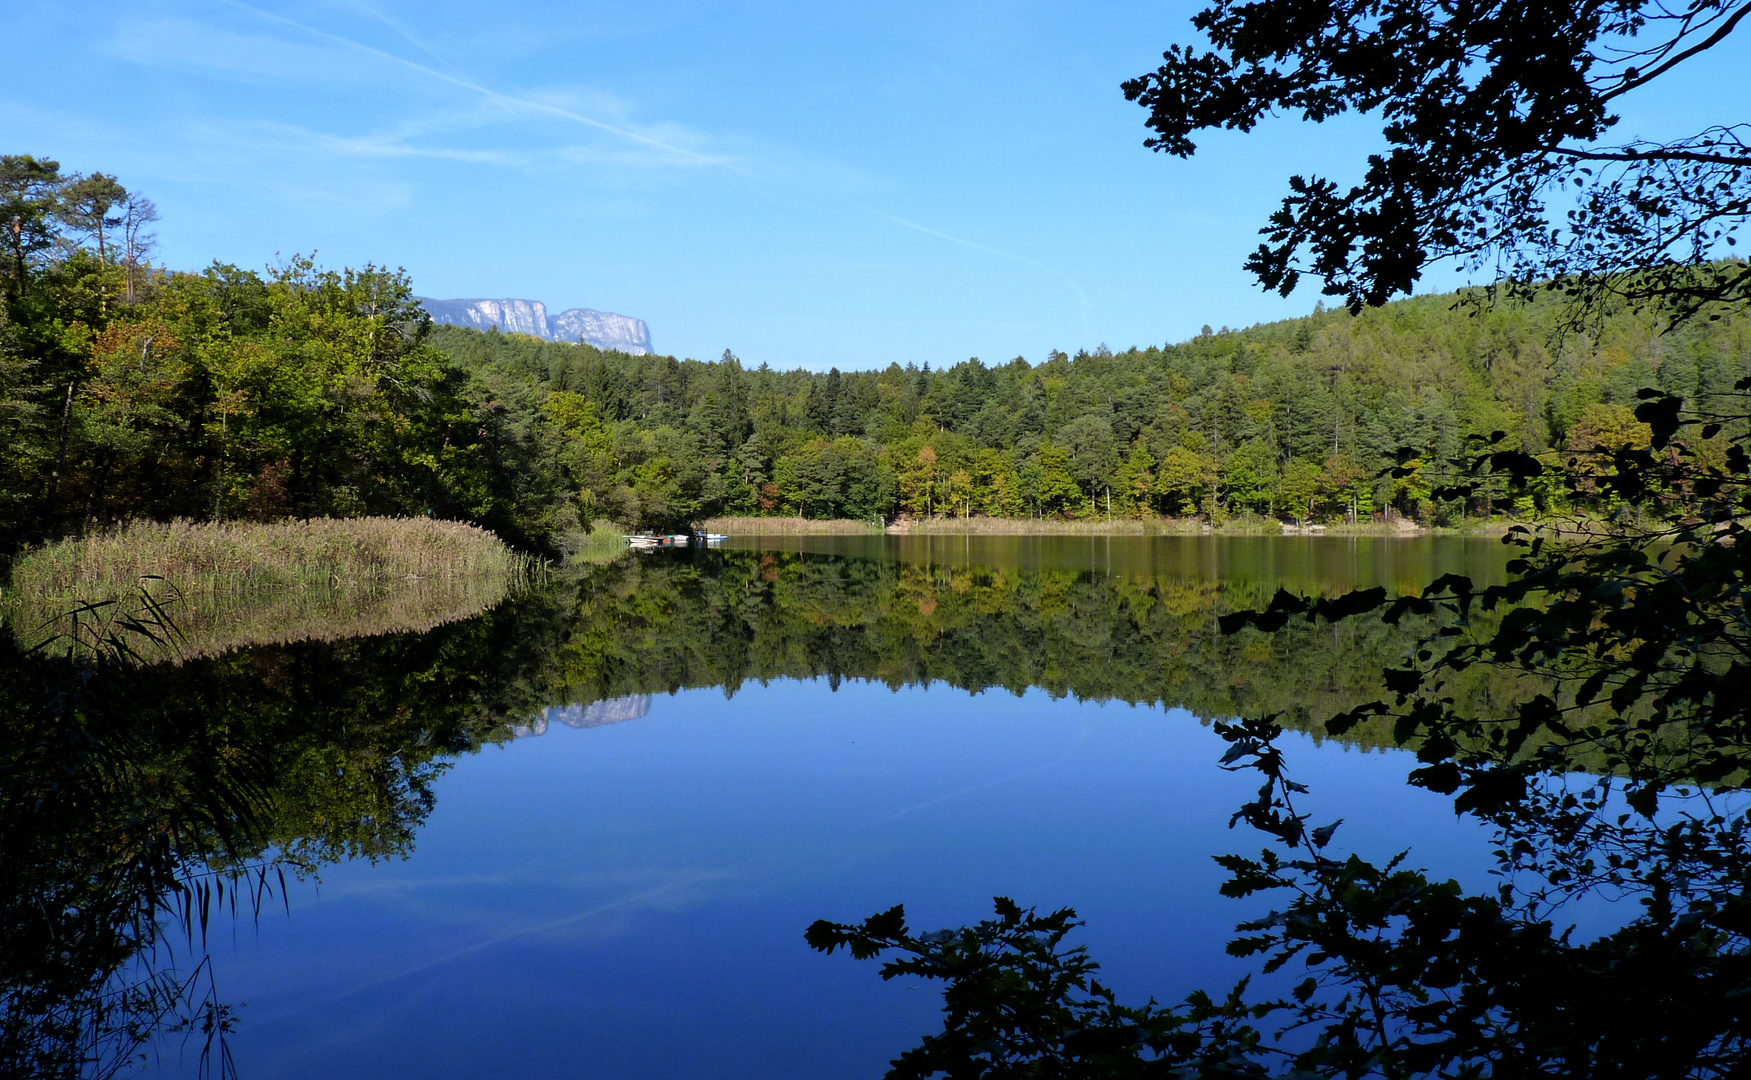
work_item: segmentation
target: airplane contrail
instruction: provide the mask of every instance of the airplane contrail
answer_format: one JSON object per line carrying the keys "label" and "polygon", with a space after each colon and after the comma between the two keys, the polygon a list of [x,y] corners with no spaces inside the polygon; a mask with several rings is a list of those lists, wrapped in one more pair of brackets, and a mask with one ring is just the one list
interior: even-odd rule
{"label": "airplane contrail", "polygon": [[455,66],[439,55],[417,38],[406,28],[369,4],[361,1],[356,4],[361,9],[383,23],[401,37],[454,74],[461,75]]}
{"label": "airplane contrail", "polygon": [[1089,329],[1089,302],[1085,291],[1070,277],[1055,268],[1036,260],[960,238],[894,215],[872,209],[870,212],[902,226],[964,247],[1015,261],[1043,271],[1061,280],[1074,291],[1078,299],[1085,332]]}

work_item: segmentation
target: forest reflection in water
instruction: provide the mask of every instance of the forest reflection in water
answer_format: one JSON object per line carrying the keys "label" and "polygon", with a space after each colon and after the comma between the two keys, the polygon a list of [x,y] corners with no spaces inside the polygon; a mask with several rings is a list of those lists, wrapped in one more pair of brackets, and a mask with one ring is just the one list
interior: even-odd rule
{"label": "forest reflection in water", "polygon": [[[402,858],[415,849],[447,767],[490,744],[507,742],[545,720],[636,721],[640,696],[799,678],[1023,692],[1179,707],[1205,718],[1276,711],[1317,735],[1322,716],[1378,694],[1381,669],[1397,661],[1428,625],[1369,621],[1221,635],[1215,619],[1231,609],[1264,606],[1278,587],[1329,592],[1378,583],[1409,591],[1450,570],[1499,581],[1505,559],[1491,542],[1192,538],[951,538],[790,539],[725,551],[635,556],[566,573],[477,617],[418,632],[243,649],[172,665],[75,667],[75,659],[4,650],[6,780],[0,803],[5,1072],[54,1076],[127,1064],[155,1030],[228,1021],[223,983],[173,1001],[164,996],[190,971],[190,927],[212,914],[201,885],[226,880],[245,905],[302,877],[346,861]],[[1465,688],[1487,709],[1497,677],[1480,674]],[[1386,744],[1387,732],[1356,729],[1352,742]]]}

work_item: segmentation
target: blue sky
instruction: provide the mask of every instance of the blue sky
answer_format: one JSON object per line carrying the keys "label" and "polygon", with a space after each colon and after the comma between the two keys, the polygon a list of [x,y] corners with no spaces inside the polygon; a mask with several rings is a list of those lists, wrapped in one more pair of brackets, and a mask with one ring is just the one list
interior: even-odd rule
{"label": "blue sky", "polygon": [[[1204,325],[1241,325],[1308,312],[1318,297],[1308,286],[1286,301],[1261,292],[1239,267],[1292,170],[1351,178],[1376,136],[1362,118],[1315,126],[1273,120],[1248,136],[1209,134],[1189,163],[1145,151],[1142,109],[1124,101],[1117,83],[1154,66],[1167,43],[1191,40],[1191,4],[952,3],[863,5],[400,0],[135,0],[129,3],[1,1],[16,65],[0,94],[3,149],[55,157],[68,169],[109,171],[159,203],[162,259],[190,270],[216,260],[256,266],[312,249],[325,265],[404,265],[423,295],[522,297],[643,317],[659,351],[710,359],[729,347],[750,364],[848,368],[1008,357],[1184,340]],[[1622,134],[1657,136],[1744,114],[1743,41],[1627,111]]]}

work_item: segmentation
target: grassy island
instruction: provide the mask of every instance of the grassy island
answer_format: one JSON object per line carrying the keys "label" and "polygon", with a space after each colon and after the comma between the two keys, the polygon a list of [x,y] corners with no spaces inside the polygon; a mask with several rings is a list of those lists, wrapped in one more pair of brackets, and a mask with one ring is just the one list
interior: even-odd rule
{"label": "grassy island", "polygon": [[521,571],[527,561],[486,530],[465,523],[419,518],[366,517],[269,523],[134,522],[118,528],[24,552],[15,563],[12,588],[23,598],[36,601],[108,599],[133,592],[142,579],[158,579],[184,597],[233,596],[290,589],[372,588],[405,582],[511,576]]}
{"label": "grassy island", "polygon": [[263,523],[140,522],[23,552],[15,562],[8,601],[14,632],[27,643],[70,631],[69,613],[83,605],[152,597],[175,625],[175,639],[152,644],[144,652],[160,660],[215,655],[243,646],[422,630],[479,613],[498,603],[534,567],[531,558],[514,552],[489,531],[463,523],[425,518],[368,517]]}

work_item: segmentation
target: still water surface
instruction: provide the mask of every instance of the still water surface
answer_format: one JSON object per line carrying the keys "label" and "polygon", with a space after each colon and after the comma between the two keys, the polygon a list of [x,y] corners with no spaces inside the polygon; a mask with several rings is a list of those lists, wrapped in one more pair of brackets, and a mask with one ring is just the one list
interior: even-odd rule
{"label": "still water surface", "polygon": [[[1090,925],[1081,934],[1122,998],[1175,1000],[1198,986],[1224,989],[1243,972],[1221,948],[1249,907],[1219,898],[1213,854],[1264,846],[1228,818],[1257,782],[1215,767],[1224,746],[1206,725],[1239,707],[1302,708],[1304,733],[1287,740],[1293,772],[1312,787],[1316,819],[1344,818],[1346,842],[1372,857],[1411,847],[1415,861],[1484,888],[1491,862],[1482,831],[1453,817],[1450,800],[1406,787],[1409,755],[1315,737],[1319,709],[1348,700],[1409,642],[1377,629],[1226,642],[1212,631],[1216,613],[1287,588],[1326,591],[1379,584],[1410,591],[1449,571],[1498,582],[1506,560],[1499,543],[1459,539],[810,537],[737,542],[729,552],[627,557],[494,632],[540,637],[549,705],[508,719],[516,734],[448,760],[407,856],[335,862],[291,890],[288,905],[214,943],[220,992],[245,1004],[233,1049],[243,1076],[879,1077],[891,1057],[938,1026],[935,989],[878,980],[875,965],[810,953],[801,932],[815,918],[852,920],[903,901],[915,927],[958,925],[988,916],[994,894],[1044,908],[1073,904]],[[155,1073],[183,1074],[192,1064],[168,1046]]]}

